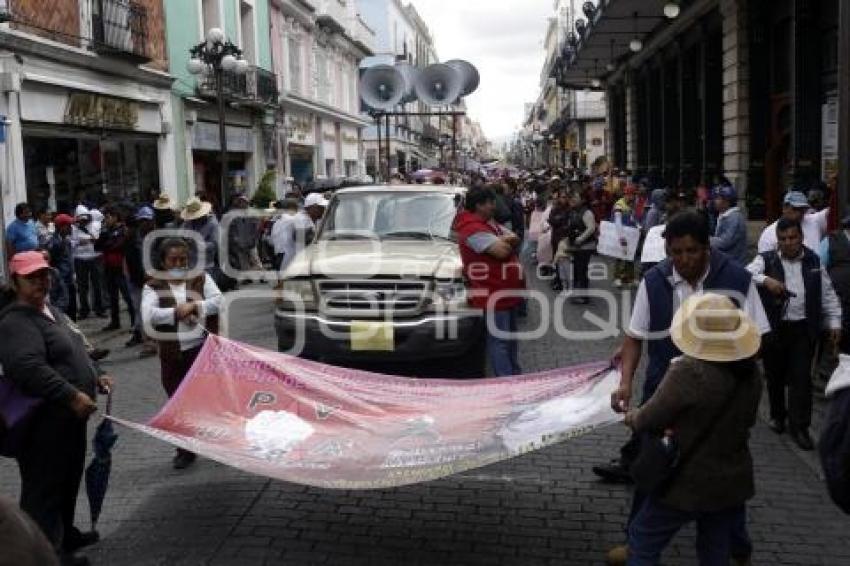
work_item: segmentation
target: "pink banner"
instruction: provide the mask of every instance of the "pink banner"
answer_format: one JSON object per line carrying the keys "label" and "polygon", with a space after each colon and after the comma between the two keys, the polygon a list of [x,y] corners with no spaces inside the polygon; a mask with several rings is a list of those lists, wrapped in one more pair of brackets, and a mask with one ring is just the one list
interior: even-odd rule
{"label": "pink banner", "polygon": [[212,335],[179,390],[146,426],[117,419],[122,424],[227,465],[256,474],[300,484],[337,489],[385,488],[433,480],[523,454],[588,432],[622,419],[610,409],[610,395],[619,382],[619,372],[606,362],[515,377],[474,380],[427,380],[396,377],[330,366],[256,348]]}

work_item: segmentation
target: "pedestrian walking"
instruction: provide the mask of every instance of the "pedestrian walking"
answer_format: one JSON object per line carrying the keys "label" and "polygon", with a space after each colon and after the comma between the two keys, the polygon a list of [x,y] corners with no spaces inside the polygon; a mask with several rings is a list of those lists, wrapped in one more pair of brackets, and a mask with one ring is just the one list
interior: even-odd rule
{"label": "pedestrian walking", "polygon": [[292,222],[296,214],[298,214],[298,201],[290,198],[279,203],[281,214],[274,220],[269,237],[274,253],[273,267],[277,273],[281,271],[288,246],[289,230],[288,224]]}
{"label": "pedestrian walking", "polygon": [[[613,221],[617,229],[620,236],[620,242],[622,246],[626,247],[626,242],[625,238],[622,234],[622,227],[637,227],[638,223],[634,208],[636,201],[636,188],[632,185],[627,185],[624,190],[623,197],[618,200],[614,205],[613,210]],[[621,260],[619,259],[615,261],[614,270],[614,286],[618,288],[623,287],[629,287],[633,284],[635,275],[634,262],[627,260]]]}
{"label": "pedestrian walking", "polygon": [[568,235],[570,216],[570,202],[569,193],[565,188],[556,193],[552,210],[549,215],[547,221],[551,228],[551,247],[554,252],[553,262],[555,267],[555,275],[551,286],[553,291],[559,292],[570,287],[570,261]]}
{"label": "pedestrian walking", "polygon": [[302,249],[312,242],[317,227],[316,223],[321,220],[329,203],[321,193],[311,193],[305,198],[303,210],[298,211],[293,217],[282,216],[279,222],[281,226],[275,226],[274,236],[276,251],[281,254],[279,271],[284,271]]}
{"label": "pedestrian walking", "polygon": [[62,313],[48,303],[49,267],[42,252],[24,252],[14,255],[10,263],[11,282],[15,293],[15,301],[0,313],[0,359],[5,375],[26,395],[42,399],[42,404],[34,411],[28,424],[27,439],[16,456],[21,475],[21,508],[36,522],[62,559],[64,564],[88,564],[87,560],[74,554],[77,550],[99,540],[96,532],[82,532],[74,526],[75,507],[85,462],[87,419],[97,408],[95,401],[97,392],[106,393],[114,382],[94,365],[87,352],[81,335],[71,327]]}
{"label": "pedestrian walking", "polygon": [[823,330],[828,330],[830,347],[837,346],[841,337],[842,317],[841,306],[826,270],[822,269],[820,259],[815,253],[803,245],[803,229],[798,221],[783,217],[776,223],[779,250],[760,253],[747,268],[762,291],[762,299],[773,329],[764,346],[764,360],[770,406],[770,428],[779,435],[785,431],[787,418],[789,436],[803,450],[812,450],[814,445],[809,432],[812,409],[812,390],[811,369],[815,351],[815,344]]}
{"label": "pedestrian walking", "polygon": [[525,288],[522,267],[516,254],[520,243],[517,235],[495,222],[497,195],[492,186],[472,189],[467,193],[464,208],[455,219],[454,228],[457,232],[464,274],[470,286],[470,305],[487,312],[487,351],[491,366],[497,377],[522,374],[518,359],[518,345],[514,335],[517,331],[518,308],[522,302]]}
{"label": "pedestrian walking", "polygon": [[[169,397],[173,396],[197,357],[205,341],[207,332],[217,332],[219,311],[222,295],[209,273],[190,278],[190,246],[184,239],[170,238],[161,243],[159,260],[168,277],[149,280],[143,290],[141,310],[145,329],[158,342],[162,385]],[[196,457],[194,453],[178,448],[172,463],[175,469],[184,469],[193,463]]]}
{"label": "pedestrian walking", "polygon": [[[803,192],[792,188],[784,197],[782,217],[800,223],[803,231],[803,244],[812,251],[818,250],[821,241],[828,234],[829,207],[814,213],[809,213],[810,207],[808,200]],[[777,232],[778,220],[763,230],[758,242],[758,254],[778,250]]]}
{"label": "pedestrian walking", "polygon": [[72,238],[74,219],[68,215],[59,213],[54,220],[55,230],[46,243],[46,249],[48,253],[51,266],[57,270],[60,279],[67,291],[67,306],[64,312],[72,321],[77,321],[77,294],[74,261],[74,250]]}
{"label": "pedestrian walking", "polygon": [[102,287],[103,275],[102,254],[95,250],[95,243],[99,235],[98,227],[93,223],[92,213],[81,204],[75,209],[75,223],[72,233],[76,277],[80,308],[78,318],[82,320],[88,317],[93,306],[95,315],[100,318],[106,317]]}
{"label": "pedestrian walking", "polygon": [[32,208],[26,203],[20,203],[16,205],[14,210],[15,218],[6,228],[5,234],[7,258],[10,258],[17,253],[36,250],[38,247],[38,235],[36,225],[32,218]]}
{"label": "pedestrian walking", "polygon": [[761,393],[761,375],[755,360],[761,341],[759,327],[726,296],[709,293],[692,297],[682,304],[672,321],[671,339],[683,356],[671,362],[655,393],[644,405],[626,413],[625,422],[648,445],[664,442],[675,454],[675,467],[665,466],[648,474],[648,483],[659,486],[647,495],[629,527],[627,565],[632,566],[657,566],[664,549],[680,529],[690,523],[697,523],[697,558],[701,565],[728,565],[732,556],[732,534],[745,518],[745,504],[755,493],[753,462],[749,447],[749,431],[755,425]]}
{"label": "pedestrian walking", "polygon": [[[612,407],[618,412],[626,412],[631,404],[634,378],[642,353],[643,343],[647,342],[648,359],[640,401],[641,406],[650,400],[673,359],[682,354],[672,341],[669,332],[674,314],[687,298],[710,291],[730,295],[737,306],[754,320],[762,335],[770,331],[769,323],[750,273],[724,254],[710,250],[709,226],[704,216],[697,212],[688,210],[678,213],[669,219],[664,234],[668,257],[647,272],[638,289],[629,325],[621,347],[615,355],[621,362],[622,374],[619,388],[612,394]],[[620,458],[607,465],[594,467],[592,471],[607,481],[624,483],[632,481],[629,469],[640,447],[639,439],[634,435],[620,450]],[[743,558],[750,556],[751,546],[743,524],[736,534],[733,555]],[[626,546],[620,546],[613,549],[607,558],[611,564],[625,564]],[[641,507],[646,494],[636,489],[628,524]]]}
{"label": "pedestrian walking", "polygon": [[714,204],[718,217],[714,234],[711,240],[712,248],[728,255],[742,265],[746,265],[748,252],[746,222],[737,205],[737,193],[732,185],[720,185],[714,189]]}
{"label": "pedestrian walking", "polygon": [[581,292],[589,289],[589,263],[597,244],[597,227],[594,215],[586,199],[577,190],[570,195],[570,209],[567,228],[567,251],[572,259],[573,289],[578,292],[569,298],[571,304],[584,305],[589,303],[589,297]]}
{"label": "pedestrian walking", "polygon": [[133,305],[124,271],[125,250],[128,236],[122,211],[115,207],[105,208],[105,220],[100,233],[95,243],[95,250],[101,252],[104,269],[104,277],[109,298],[110,308],[110,322],[102,331],[113,331],[121,328],[119,302],[122,296],[128,311],[131,328],[135,326],[135,321],[137,312]]}
{"label": "pedestrian walking", "polygon": [[[246,195],[239,195],[235,198],[233,209],[238,215],[231,221],[227,235],[231,253],[235,262],[233,267],[242,272],[255,272],[264,271],[259,259],[257,248],[259,233],[260,217],[248,215],[249,203]],[[250,282],[251,277],[243,276],[246,281]]]}
{"label": "pedestrian walking", "polygon": [[[146,267],[155,268],[154,254],[156,250],[152,247],[148,250],[149,256],[146,262],[145,253],[145,238],[155,230],[155,212],[150,206],[141,206],[134,215],[134,225],[129,229],[125,247],[125,260],[128,288],[135,312],[140,314],[141,306],[142,292],[148,277]],[[144,326],[140,315],[135,318],[133,329],[133,334],[125,346],[129,348],[138,345],[143,345],[143,350],[139,353],[139,357],[146,357],[156,353],[156,345],[144,334]]]}

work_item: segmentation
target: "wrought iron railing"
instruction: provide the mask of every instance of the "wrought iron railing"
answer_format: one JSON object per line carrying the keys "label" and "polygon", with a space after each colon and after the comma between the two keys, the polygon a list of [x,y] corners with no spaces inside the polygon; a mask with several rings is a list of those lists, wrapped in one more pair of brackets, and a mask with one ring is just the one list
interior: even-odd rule
{"label": "wrought iron railing", "polygon": [[[222,88],[223,94],[227,99],[246,103],[254,103],[260,105],[278,105],[278,92],[276,75],[259,67],[250,67],[248,71],[243,75],[233,72],[225,71],[222,76]],[[217,93],[215,78],[214,74],[207,74],[199,81],[198,90],[201,95],[207,97],[215,97]]]}
{"label": "wrought iron railing", "polygon": [[94,0],[92,7],[92,23],[93,41],[92,46],[95,51],[128,57],[140,61],[149,61],[150,57],[148,49],[148,15],[146,7],[137,2],[130,0]]}

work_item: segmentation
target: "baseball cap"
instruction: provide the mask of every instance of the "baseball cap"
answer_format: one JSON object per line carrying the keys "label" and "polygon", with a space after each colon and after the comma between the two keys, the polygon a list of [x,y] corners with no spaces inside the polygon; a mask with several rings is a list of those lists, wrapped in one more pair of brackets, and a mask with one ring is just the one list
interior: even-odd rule
{"label": "baseball cap", "polygon": [[137,220],[154,220],[154,212],[152,208],[148,206],[143,206],[139,208],[134,217]]}
{"label": "baseball cap", "polygon": [[713,188],[713,193],[715,198],[722,198],[730,201],[737,200],[737,191],[733,186],[729,185],[719,185]]}
{"label": "baseball cap", "polygon": [[307,208],[313,206],[327,207],[329,203],[327,199],[320,193],[311,193],[305,198],[304,207]]}
{"label": "baseball cap", "polygon": [[70,216],[63,213],[64,214],[59,214],[55,217],[53,221],[55,226],[59,227],[60,226],[69,226],[74,223],[74,219]]}
{"label": "baseball cap", "polygon": [[42,252],[30,251],[28,252],[22,252],[14,255],[9,264],[11,275],[19,275],[26,276],[43,269],[50,268]]}
{"label": "baseball cap", "polygon": [[793,208],[809,208],[809,203],[805,195],[801,191],[792,190],[787,193],[784,198],[783,203],[785,205],[791,206]]}

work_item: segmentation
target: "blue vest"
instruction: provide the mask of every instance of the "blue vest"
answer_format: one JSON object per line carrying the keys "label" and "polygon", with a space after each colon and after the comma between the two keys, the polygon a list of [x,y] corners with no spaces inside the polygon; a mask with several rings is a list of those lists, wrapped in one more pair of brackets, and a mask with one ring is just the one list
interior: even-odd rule
{"label": "blue vest", "polygon": [[[804,246],[802,271],[805,294],[805,306],[806,320],[810,338],[815,341],[822,330],[822,276],[819,256]],[[767,315],[773,329],[777,329],[783,315],[783,303],[762,287],[759,291]],[[785,273],[779,253],[775,251],[761,253],[765,266],[764,275],[785,283]]]}
{"label": "blue vest", "polygon": [[[670,339],[669,332],[673,317],[673,296],[674,290],[669,279],[673,273],[672,261],[668,258],[658,264],[647,272],[644,279],[649,303],[651,333],[665,333],[665,338],[648,340],[648,360],[643,395],[643,403],[650,398],[663,378],[672,360],[682,354]],[[723,253],[713,250],[710,254],[710,262],[708,274],[703,284],[704,291],[732,292],[746,297],[750,287],[752,278],[750,273]],[[732,299],[740,309],[741,306],[733,295]]]}

